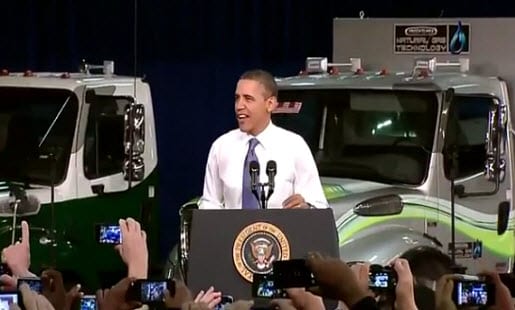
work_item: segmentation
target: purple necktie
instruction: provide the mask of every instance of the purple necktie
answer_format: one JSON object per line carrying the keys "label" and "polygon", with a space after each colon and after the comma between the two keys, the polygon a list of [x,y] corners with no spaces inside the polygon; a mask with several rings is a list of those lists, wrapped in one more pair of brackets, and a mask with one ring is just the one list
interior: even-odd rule
{"label": "purple necktie", "polygon": [[245,160],[243,172],[242,201],[242,209],[259,209],[259,202],[252,192],[251,185],[251,178],[249,168],[250,162],[254,160],[255,161],[259,162],[257,157],[255,153],[255,148],[259,142],[256,138],[249,139],[249,146],[247,154]]}

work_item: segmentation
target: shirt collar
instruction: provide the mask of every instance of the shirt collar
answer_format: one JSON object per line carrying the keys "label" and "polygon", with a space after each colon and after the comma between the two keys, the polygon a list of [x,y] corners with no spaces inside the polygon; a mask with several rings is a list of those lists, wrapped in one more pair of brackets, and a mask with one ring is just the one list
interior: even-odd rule
{"label": "shirt collar", "polygon": [[266,128],[260,133],[256,136],[246,133],[244,133],[244,140],[247,144],[250,139],[255,138],[258,140],[260,145],[265,148],[271,144],[273,136],[274,136],[273,133],[276,127],[272,122],[273,121],[270,121]]}

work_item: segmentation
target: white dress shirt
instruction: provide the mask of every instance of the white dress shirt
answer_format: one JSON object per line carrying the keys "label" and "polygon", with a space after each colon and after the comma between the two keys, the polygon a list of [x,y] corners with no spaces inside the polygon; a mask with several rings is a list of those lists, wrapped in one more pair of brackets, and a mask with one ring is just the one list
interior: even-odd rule
{"label": "white dress shirt", "polygon": [[[282,208],[285,200],[294,194],[300,194],[305,200],[316,208],[328,208],[328,203],[325,197],[315,162],[311,152],[305,140],[299,135],[276,126],[270,122],[266,129],[256,137],[260,143],[254,149],[260,165],[260,182],[265,184],[268,180],[266,172],[266,165],[269,160],[275,160],[277,167],[277,173],[275,177],[275,189],[268,202],[268,208],[272,209]],[[208,157],[205,176],[203,194],[199,202],[199,209],[242,209],[242,189],[244,162],[248,150],[249,140],[254,137],[239,130],[235,129],[219,137],[212,145]]]}

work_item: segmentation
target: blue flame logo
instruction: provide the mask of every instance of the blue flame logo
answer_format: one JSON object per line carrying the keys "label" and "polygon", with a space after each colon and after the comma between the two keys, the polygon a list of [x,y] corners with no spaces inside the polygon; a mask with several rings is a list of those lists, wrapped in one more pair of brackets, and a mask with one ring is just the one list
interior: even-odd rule
{"label": "blue flame logo", "polygon": [[461,21],[459,21],[456,30],[452,36],[451,40],[449,44],[449,49],[452,55],[453,54],[460,54],[466,46],[467,40]]}

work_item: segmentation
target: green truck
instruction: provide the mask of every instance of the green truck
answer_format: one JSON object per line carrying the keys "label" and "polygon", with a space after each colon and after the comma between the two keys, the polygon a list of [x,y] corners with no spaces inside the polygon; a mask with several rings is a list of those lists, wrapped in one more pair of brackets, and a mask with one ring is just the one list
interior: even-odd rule
{"label": "green truck", "polygon": [[115,76],[113,61],[105,61],[103,65],[84,64],[78,73],[37,73],[33,72],[13,73],[3,70],[0,75],[0,244],[5,247],[20,238],[20,220],[25,219],[30,223],[32,271],[38,273],[44,268],[57,267],[68,281],[82,284],[86,290],[93,290],[119,279],[126,272],[124,264],[112,245],[98,244],[96,237],[96,225],[103,223],[117,224],[119,218],[133,217],[139,220],[147,232],[152,263],[157,262],[158,248],[158,207],[157,200],[158,186],[156,138],[151,92],[148,84],[139,78]]}

